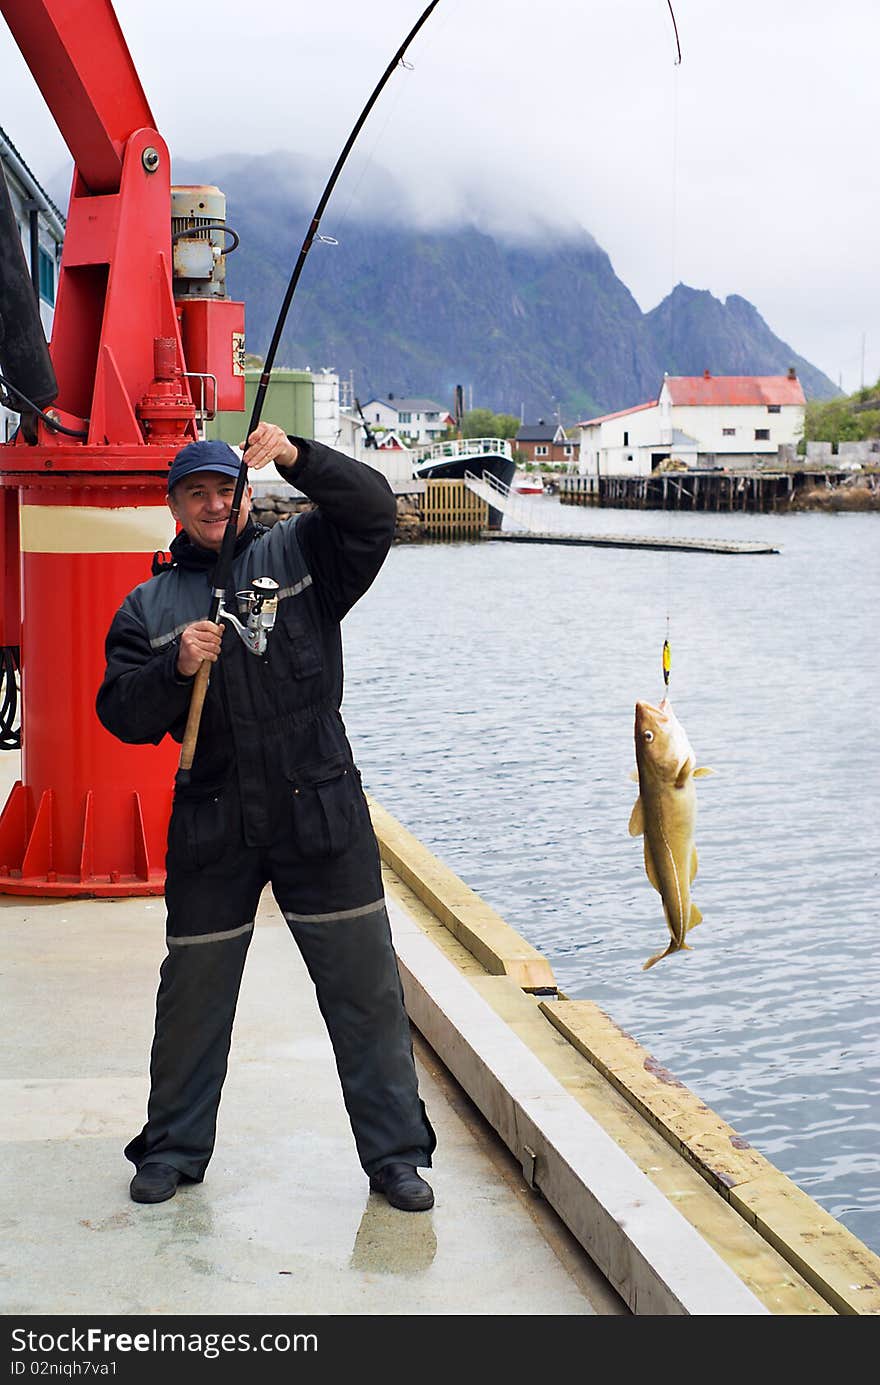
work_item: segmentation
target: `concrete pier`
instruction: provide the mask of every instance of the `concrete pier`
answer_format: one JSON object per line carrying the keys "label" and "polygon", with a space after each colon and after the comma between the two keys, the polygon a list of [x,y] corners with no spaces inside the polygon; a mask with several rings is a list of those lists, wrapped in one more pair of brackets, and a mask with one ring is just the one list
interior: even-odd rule
{"label": "concrete pier", "polygon": [[[622,1314],[626,1308],[555,1213],[524,1186],[518,1167],[427,1046],[416,1038],[421,1089],[439,1140],[435,1168],[428,1174],[437,1200],[431,1213],[397,1212],[369,1188],[358,1163],[330,1047],[308,974],[268,890],[261,903],[243,982],[214,1158],[203,1185],[186,1186],[170,1202],[148,1207],[130,1202],[127,1185],[133,1172],[121,1149],[144,1121],[156,984],[165,949],[162,899],[40,901],[2,895],[4,1051],[0,1076],[0,1137],[2,1141],[3,1315],[463,1315]],[[17,755],[0,755],[5,800]]]}

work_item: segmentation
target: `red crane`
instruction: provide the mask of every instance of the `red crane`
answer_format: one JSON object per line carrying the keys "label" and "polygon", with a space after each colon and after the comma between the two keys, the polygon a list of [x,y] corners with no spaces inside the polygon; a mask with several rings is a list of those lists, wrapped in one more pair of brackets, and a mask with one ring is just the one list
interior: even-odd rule
{"label": "red crane", "polygon": [[0,646],[20,645],[22,678],[22,775],[0,813],[0,893],[58,896],[161,893],[164,885],[164,851],[177,749],[170,740],[157,747],[123,746],[100,727],[93,704],[103,671],[103,639],[114,613],[129,589],[150,576],[152,554],[166,548],[174,527],[165,503],[165,480],[172,456],[216,409],[244,409],[244,306],[225,297],[225,236],[216,207],[225,205],[216,188],[171,189],[169,151],[157,130],[110,0],[0,0],[0,8],[75,161],[50,351],[58,395],[41,412],[22,406],[22,425],[14,440],[0,448],[0,564],[5,592],[0,608]]}

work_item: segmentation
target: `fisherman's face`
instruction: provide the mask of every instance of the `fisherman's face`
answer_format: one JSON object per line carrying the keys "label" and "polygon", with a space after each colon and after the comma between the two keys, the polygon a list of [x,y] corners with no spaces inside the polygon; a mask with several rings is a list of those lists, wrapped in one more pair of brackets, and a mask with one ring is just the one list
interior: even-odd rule
{"label": "fisherman's face", "polygon": [[[219,552],[232,504],[236,482],[234,478],[221,473],[203,471],[192,473],[180,480],[166,500],[174,518],[186,532],[193,543],[202,548]],[[241,532],[249,517],[253,489],[248,485],[243,493],[236,531]]]}

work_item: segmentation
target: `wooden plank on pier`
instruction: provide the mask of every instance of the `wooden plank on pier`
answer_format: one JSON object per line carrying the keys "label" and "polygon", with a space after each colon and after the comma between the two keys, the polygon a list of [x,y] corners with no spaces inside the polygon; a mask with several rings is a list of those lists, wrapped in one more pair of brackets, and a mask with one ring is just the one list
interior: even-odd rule
{"label": "wooden plank on pier", "polygon": [[382,858],[480,962],[489,974],[508,976],[524,989],[555,994],[557,985],[549,960],[514,930],[485,902],[378,803],[368,798],[372,822]]}
{"label": "wooden plank on pier", "polygon": [[648,1055],[638,1042],[592,1002],[562,998],[538,1003],[546,1017],[597,1069],[680,1152],[840,1315],[871,1315],[880,1313],[880,1258],[775,1167],[693,1093]]}
{"label": "wooden plank on pier", "polygon": [[479,536],[483,539],[512,543],[536,543],[674,551],[705,552],[728,554],[778,554],[780,550],[768,544],[755,541],[742,541],[639,535],[594,535],[570,533],[483,530]]}

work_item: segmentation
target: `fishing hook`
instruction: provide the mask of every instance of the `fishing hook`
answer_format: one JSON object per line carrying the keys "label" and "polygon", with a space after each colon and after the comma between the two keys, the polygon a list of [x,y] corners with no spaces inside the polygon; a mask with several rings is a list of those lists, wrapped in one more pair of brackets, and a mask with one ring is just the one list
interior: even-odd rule
{"label": "fishing hook", "polygon": [[[356,139],[390,77],[402,63],[407,49],[440,1],[431,0],[394,54],[361,112],[344,145],[319,200],[304,239],[284,296],[257,387],[244,445],[259,423],[273,365],[287,317],[306,259],[317,234],[321,218]],[[216,624],[231,574],[241,504],[247,480],[248,466],[242,458],[213,580],[211,608],[208,619]],[[195,679],[177,773],[177,783],[187,783],[194,756],[201,714],[210,674],[210,662],[205,659],[199,667]]]}

